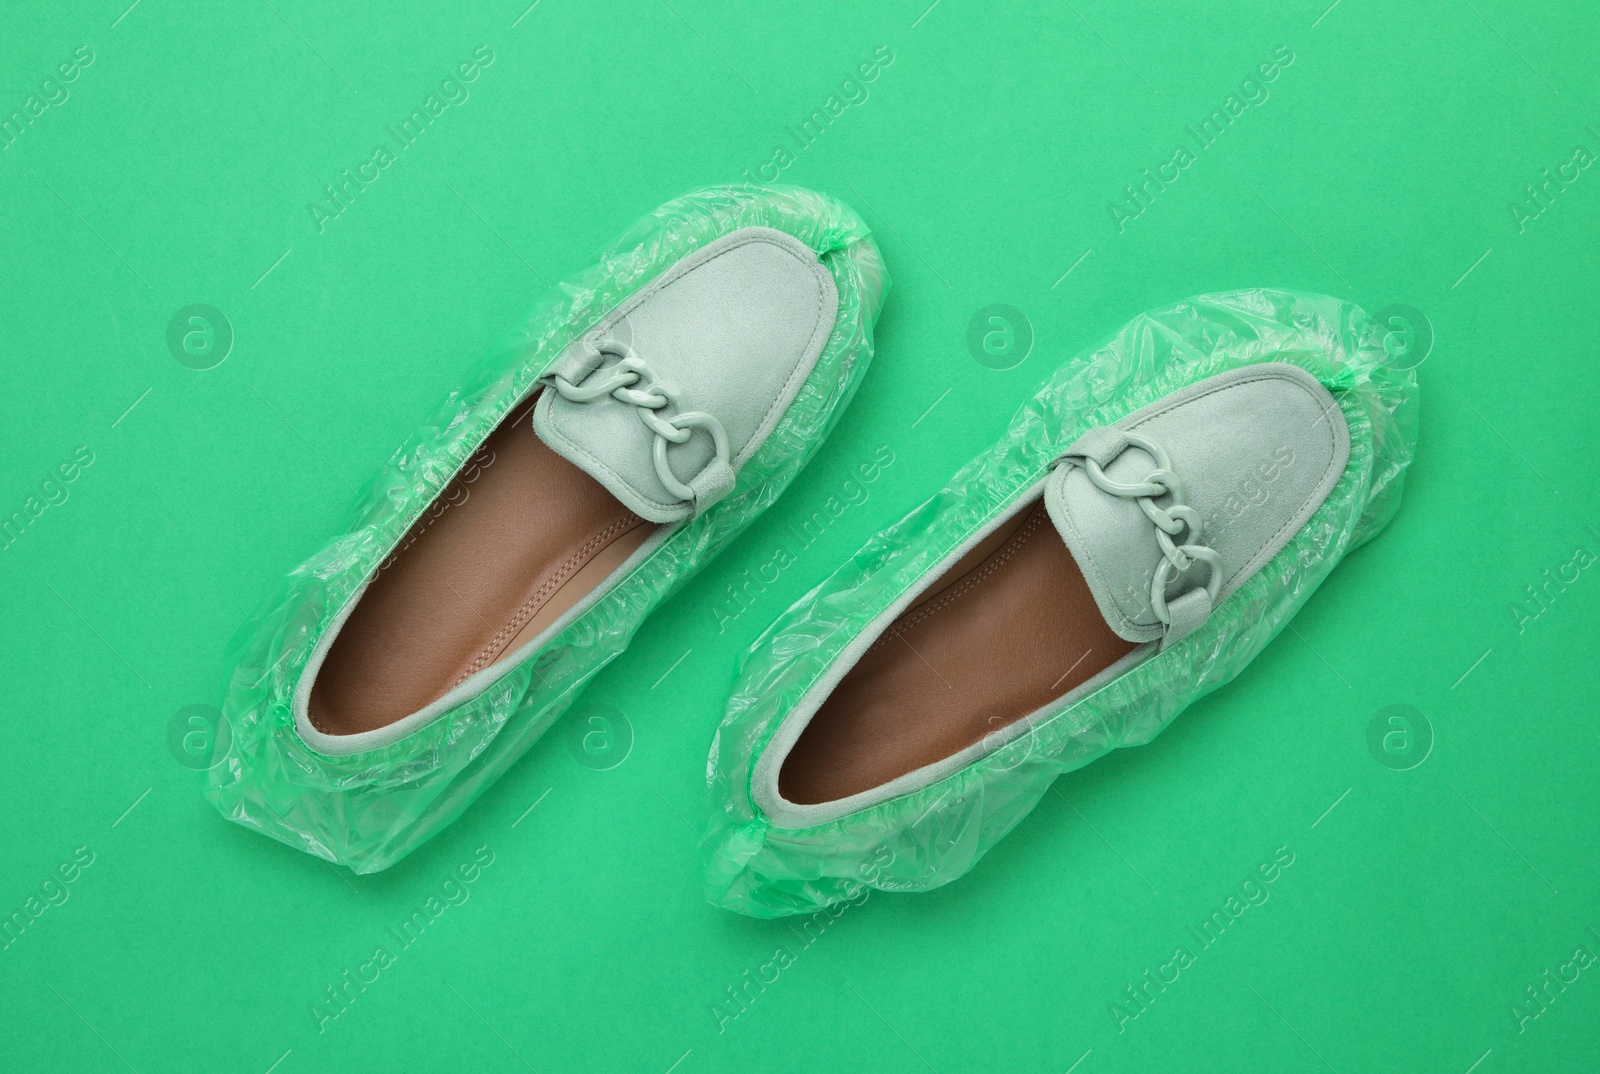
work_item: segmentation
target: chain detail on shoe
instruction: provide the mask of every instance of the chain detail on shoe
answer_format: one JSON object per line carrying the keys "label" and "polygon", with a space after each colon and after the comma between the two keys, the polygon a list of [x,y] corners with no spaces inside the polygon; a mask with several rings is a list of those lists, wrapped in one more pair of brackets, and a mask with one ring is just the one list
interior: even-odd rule
{"label": "chain detail on shoe", "polygon": [[[1170,627],[1171,620],[1166,597],[1166,587],[1174,575],[1187,571],[1197,559],[1210,569],[1205,591],[1214,605],[1220,590],[1223,572],[1221,558],[1213,549],[1202,543],[1202,522],[1197,512],[1186,504],[1183,485],[1173,468],[1169,455],[1159,443],[1141,435],[1126,431],[1124,435],[1129,444],[1141,448],[1155,459],[1156,468],[1137,484],[1112,481],[1093,458],[1083,460],[1088,477],[1095,486],[1104,492],[1125,499],[1134,499],[1156,528],[1156,536],[1163,558],[1158,562],[1150,592],[1150,603],[1158,619]],[[1163,509],[1155,503],[1155,498],[1170,494],[1171,505]],[[1180,544],[1173,540],[1187,530],[1185,542]]]}
{"label": "chain detail on shoe", "polygon": [[[556,374],[552,384],[562,397],[577,404],[591,402],[608,395],[620,402],[631,405],[642,421],[655,435],[653,458],[656,473],[663,486],[680,501],[691,502],[696,496],[694,489],[677,479],[667,462],[667,445],[687,443],[696,428],[705,430],[713,439],[717,460],[727,465],[730,455],[727,435],[719,420],[707,412],[685,409],[681,391],[673,382],[661,378],[624,342],[608,339],[588,346],[598,354],[615,356],[620,360],[575,384]],[[668,418],[659,414],[670,403],[677,412]]]}

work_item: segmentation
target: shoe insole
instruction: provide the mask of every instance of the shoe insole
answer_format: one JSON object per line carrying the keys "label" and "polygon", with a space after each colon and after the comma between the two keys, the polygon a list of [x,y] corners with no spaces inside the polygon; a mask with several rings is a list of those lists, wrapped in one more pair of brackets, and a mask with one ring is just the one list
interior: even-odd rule
{"label": "shoe insole", "polygon": [[1057,699],[1131,651],[1136,646],[1111,632],[1074,560],[1040,502],[1022,511],[956,563],[886,630],[835,688],[798,739],[779,771],[779,791],[786,800],[802,805],[831,802],[859,793],[955,754]]}
{"label": "shoe insole", "polygon": [[595,479],[548,448],[531,429],[531,399],[505,419],[385,561],[335,638],[311,689],[308,716],[323,733],[341,735],[376,730],[416,712],[535,636],[610,576],[657,528],[631,512]]}

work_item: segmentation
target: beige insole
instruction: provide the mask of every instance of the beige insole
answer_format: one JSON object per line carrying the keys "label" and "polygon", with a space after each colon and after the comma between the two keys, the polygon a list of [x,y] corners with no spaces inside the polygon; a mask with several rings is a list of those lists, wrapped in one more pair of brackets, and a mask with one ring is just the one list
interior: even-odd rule
{"label": "beige insole", "polygon": [[1135,647],[1109,630],[1076,564],[1040,502],[1026,508],[956,563],[890,626],[839,683],[800,736],[779,771],[779,791],[790,803],[813,804],[839,800],[953,755],[1048,704],[1124,656]]}
{"label": "beige insole", "polygon": [[401,542],[361,597],[330,648],[312,686],[308,713],[314,726],[328,734],[343,735],[379,729],[412,714],[536,636],[613,573],[657,528],[630,511],[589,475],[549,449],[532,431],[531,398],[505,419]]}

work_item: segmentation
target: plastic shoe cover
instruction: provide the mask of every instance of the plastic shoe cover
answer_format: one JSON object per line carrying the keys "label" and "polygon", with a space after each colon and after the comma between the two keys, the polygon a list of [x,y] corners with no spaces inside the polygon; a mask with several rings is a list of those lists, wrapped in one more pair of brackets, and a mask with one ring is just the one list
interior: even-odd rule
{"label": "plastic shoe cover", "polygon": [[[1333,298],[1249,289],[1199,297],[1135,318],[1107,344],[1062,366],[1045,387],[1021,408],[1001,442],[958,473],[949,486],[878,537],[786,612],[747,653],[710,755],[705,887],[710,902],[759,918],[806,913],[859,895],[864,886],[895,891],[929,890],[959,878],[1034,808],[1056,776],[1081,767],[1115,748],[1147,743],[1189,704],[1232,679],[1279,632],[1344,555],[1376,534],[1395,513],[1417,436],[1418,410],[1414,373],[1386,366],[1385,330],[1354,305]],[[1030,728],[921,788],[808,827],[783,827],[760,809],[751,785],[758,763],[782,722],[870,624],[980,530],[1011,509],[1086,430],[1109,425],[1178,390],[1229,370],[1271,362],[1289,363],[1306,371],[1332,393],[1349,426],[1349,460],[1322,504],[1288,542],[1192,632],[1085,695],[1043,712]]]}
{"label": "plastic shoe cover", "polygon": [[[310,853],[366,873],[387,868],[456,818],[553,723],[593,675],[624,650],[641,622],[776,499],[825,438],[856,389],[873,353],[872,330],[889,282],[868,227],[850,208],[830,198],[800,189],[741,186],[706,189],[662,205],[603,251],[597,265],[549,290],[525,324],[483,363],[474,377],[447,397],[436,418],[410,438],[366,491],[343,533],[291,573],[275,596],[236,636],[227,653],[231,672],[206,795],[226,817]],[[748,226],[777,229],[815,251],[838,289],[838,314],[820,355],[784,413],[718,500],[674,528],[615,584],[537,650],[478,693],[388,745],[338,756],[315,751],[296,730],[292,699],[318,642],[508,412],[533,392],[567,346],[693,251]]]}

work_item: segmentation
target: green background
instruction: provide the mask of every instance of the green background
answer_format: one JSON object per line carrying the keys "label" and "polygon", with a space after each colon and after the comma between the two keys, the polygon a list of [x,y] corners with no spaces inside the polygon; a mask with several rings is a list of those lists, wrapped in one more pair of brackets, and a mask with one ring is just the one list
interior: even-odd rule
{"label": "green background", "polygon": [[[0,957],[0,1067],[7,1071],[633,1070],[716,1071],[1592,1071],[1600,1060],[1600,962],[1536,1009],[1524,992],[1600,946],[1595,705],[1600,571],[1575,565],[1600,552],[1594,332],[1600,173],[1578,166],[1537,205],[1523,188],[1600,143],[1596,18],[1584,4],[1160,3],[715,4],[709,1],[401,3],[346,13],[304,0],[114,1],[9,7],[0,47],[0,108],[9,113],[84,44],[95,58],[0,155],[1,517],[26,507],[50,472],[85,447],[94,459],[0,556],[4,589],[0,913],[22,909],[79,846],[94,860]],[[1239,681],[1186,713],[1160,740],[1073,774],[969,878],[928,896],[874,895],[811,936],[711,909],[700,897],[697,841],[706,753],[737,656],[778,612],[992,441],[1052,369],[1144,310],[1202,291],[1261,284],[1425,310],[1437,340],[1421,366],[1424,435],[1399,517],[1349,561]],[[668,197],[755,172],[783,144],[794,154],[781,179],[840,195],[873,225],[895,278],[872,371],[832,439],[773,511],[657,615],[579,703],[618,709],[632,742],[600,760],[571,747],[568,719],[447,832],[386,874],[359,878],[220,820],[166,740],[176,713],[220,701],[222,646],[278,577],[328,539],[366,478],[547,284],[588,265],[601,244]],[[319,232],[308,206],[481,45],[495,58],[424,135]],[[895,461],[746,613],[716,629],[715,601],[881,446]],[[319,1025],[312,1006],[476,851],[494,863],[340,1015]],[[1144,1011],[1120,1025],[1112,1008],[1281,846],[1294,863]],[[999,371],[969,353],[968,320],[993,302],[1020,309],[1035,338],[1024,362]],[[236,337],[220,365],[193,370],[168,351],[167,324],[192,303],[219,309]],[[1294,59],[1209,149],[1187,134],[1283,45]],[[894,58],[803,151],[785,130],[818,108],[880,47]],[[1198,158],[1120,231],[1108,207],[1182,143]],[[1368,725],[1387,705],[1412,705],[1410,754],[1369,749]],[[725,1004],[781,947],[792,963],[741,1008]]]}

